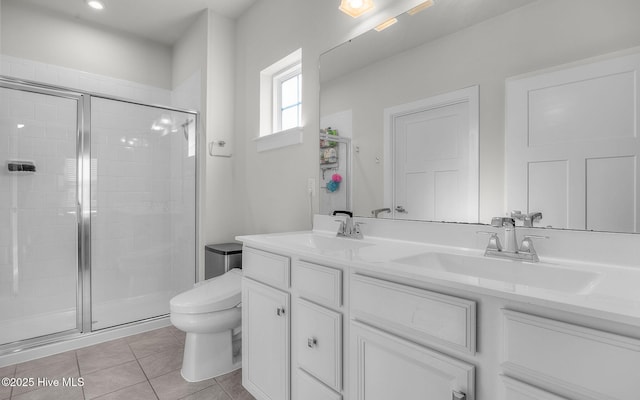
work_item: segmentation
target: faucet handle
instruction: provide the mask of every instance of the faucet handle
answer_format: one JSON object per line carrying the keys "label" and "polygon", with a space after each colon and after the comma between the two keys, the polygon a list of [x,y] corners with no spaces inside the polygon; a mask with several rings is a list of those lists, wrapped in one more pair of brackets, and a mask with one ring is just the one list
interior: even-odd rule
{"label": "faucet handle", "polygon": [[521,243],[520,247],[518,251],[521,253],[527,253],[531,255],[531,260],[535,262],[539,261],[536,251],[533,244],[533,239],[549,239],[549,236],[535,235],[525,235]]}
{"label": "faucet handle", "polygon": [[363,234],[360,228],[362,227],[360,226],[367,223],[361,222],[355,222],[353,226],[353,231],[352,233],[354,238],[358,239],[362,239],[363,238]]}
{"label": "faucet handle", "polygon": [[503,248],[497,233],[488,231],[476,231],[477,234],[483,234],[488,235],[490,236],[489,241],[486,248],[485,253],[489,251],[496,251],[500,252]]}
{"label": "faucet handle", "polygon": [[515,219],[511,217],[493,217],[492,219],[491,226],[496,227],[502,227],[509,226],[514,227],[515,225]]}

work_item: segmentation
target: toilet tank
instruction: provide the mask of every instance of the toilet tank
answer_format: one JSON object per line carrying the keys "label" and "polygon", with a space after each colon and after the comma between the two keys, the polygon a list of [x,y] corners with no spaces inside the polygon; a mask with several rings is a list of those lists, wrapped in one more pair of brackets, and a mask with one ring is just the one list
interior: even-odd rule
{"label": "toilet tank", "polygon": [[219,276],[234,268],[242,268],[242,245],[238,243],[222,243],[220,244],[211,244],[205,246],[205,279],[208,279]]}

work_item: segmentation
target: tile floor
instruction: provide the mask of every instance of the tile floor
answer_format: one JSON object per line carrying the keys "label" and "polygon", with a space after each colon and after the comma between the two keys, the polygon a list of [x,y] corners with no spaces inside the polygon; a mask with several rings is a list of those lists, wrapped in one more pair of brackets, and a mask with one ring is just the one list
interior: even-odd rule
{"label": "tile floor", "polygon": [[[185,334],[171,326],[31,361],[6,367],[0,369],[0,377],[32,378],[36,379],[34,387],[8,387],[0,386],[0,400],[79,400],[86,399],[113,400],[117,399],[128,400],[248,400],[255,399],[241,386],[241,369],[217,378],[195,383],[186,382],[180,375]],[[62,387],[62,378],[76,378],[80,377],[84,378],[84,385],[80,387]],[[37,379],[59,380],[61,387],[38,386]]]}

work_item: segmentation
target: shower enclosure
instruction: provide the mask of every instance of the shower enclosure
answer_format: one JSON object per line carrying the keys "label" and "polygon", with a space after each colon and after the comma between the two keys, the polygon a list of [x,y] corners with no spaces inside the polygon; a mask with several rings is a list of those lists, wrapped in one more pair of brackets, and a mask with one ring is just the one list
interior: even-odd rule
{"label": "shower enclosure", "polygon": [[196,271],[196,195],[197,113],[17,81],[0,76],[0,354],[42,342],[168,315],[170,298],[194,284]]}

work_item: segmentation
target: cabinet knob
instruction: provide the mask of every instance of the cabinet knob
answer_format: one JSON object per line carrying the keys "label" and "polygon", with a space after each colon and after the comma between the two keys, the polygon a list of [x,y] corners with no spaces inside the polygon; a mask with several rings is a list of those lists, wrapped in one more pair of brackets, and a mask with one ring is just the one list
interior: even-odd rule
{"label": "cabinet knob", "polygon": [[309,348],[313,348],[316,347],[318,342],[316,338],[314,337],[310,337],[312,338],[308,338],[307,343],[307,344]]}
{"label": "cabinet knob", "polygon": [[467,397],[465,393],[458,391],[453,391],[452,394],[452,400],[467,400]]}
{"label": "cabinet knob", "polygon": [[285,315],[285,311],[284,307],[280,307],[276,310],[276,314],[279,316],[281,316]]}

